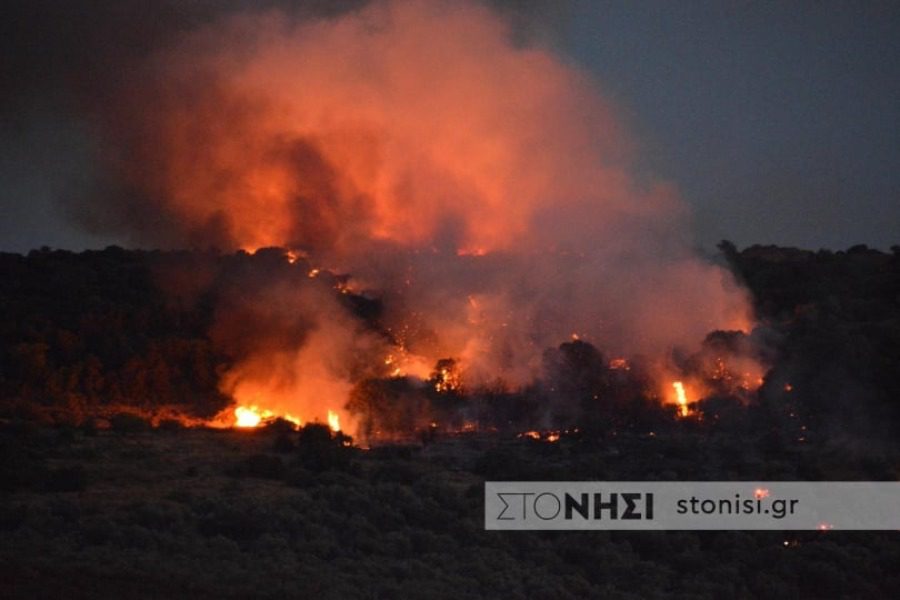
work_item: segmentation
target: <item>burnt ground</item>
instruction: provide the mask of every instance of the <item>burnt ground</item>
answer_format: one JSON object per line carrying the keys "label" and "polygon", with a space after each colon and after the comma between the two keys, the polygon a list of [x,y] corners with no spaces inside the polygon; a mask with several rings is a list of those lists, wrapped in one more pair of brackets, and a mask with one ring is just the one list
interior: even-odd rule
{"label": "burnt ground", "polygon": [[255,431],[184,429],[141,431],[98,431],[7,423],[1,430],[4,492],[0,498],[0,596],[12,598],[57,597],[167,598],[171,597],[464,598],[554,598],[893,597],[900,582],[900,534],[836,532],[488,532],[483,530],[483,480],[488,479],[626,480],[707,479],[897,479],[897,457],[889,453],[878,459],[842,448],[793,443],[774,456],[764,437],[707,431],[690,424],[660,433],[609,432],[601,439],[569,435],[554,443],[505,436],[472,434],[440,438],[427,446],[386,446],[365,450],[349,447],[317,426],[295,433],[279,427]]}

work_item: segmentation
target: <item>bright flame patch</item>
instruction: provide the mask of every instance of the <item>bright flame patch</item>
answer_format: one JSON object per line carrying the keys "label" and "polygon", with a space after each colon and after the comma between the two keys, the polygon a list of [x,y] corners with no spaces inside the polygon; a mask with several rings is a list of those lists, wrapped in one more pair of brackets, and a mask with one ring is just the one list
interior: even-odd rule
{"label": "bright flame patch", "polygon": [[262,420],[262,416],[255,407],[249,407],[239,406],[234,409],[235,423],[235,427],[244,428],[253,428],[258,427]]}
{"label": "bright flame patch", "polygon": [[672,383],[676,393],[676,402],[678,406],[678,413],[680,417],[687,417],[689,414],[689,407],[683,382],[679,381],[676,381]]}
{"label": "bright flame patch", "polygon": [[329,427],[333,432],[337,432],[341,430],[339,415],[335,412],[331,410],[328,410],[327,417]]}

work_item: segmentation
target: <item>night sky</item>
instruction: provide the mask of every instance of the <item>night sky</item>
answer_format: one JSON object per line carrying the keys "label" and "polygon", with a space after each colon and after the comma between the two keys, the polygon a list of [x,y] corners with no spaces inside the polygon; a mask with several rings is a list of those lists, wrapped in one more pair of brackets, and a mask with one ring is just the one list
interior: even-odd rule
{"label": "night sky", "polygon": [[[726,237],[741,246],[757,243],[840,249],[859,243],[886,249],[900,240],[900,3],[862,2],[504,2],[502,7],[526,33],[552,45],[564,58],[585,68],[617,107],[638,139],[641,170],[674,183],[693,210],[697,242],[707,247]],[[74,106],[83,100],[84,89],[100,88],[130,61],[179,30],[189,28],[236,2],[159,3],[152,9],[127,1],[79,3],[77,8],[62,2],[6,2],[0,33],[0,251],[23,251],[44,245],[74,249],[100,247],[120,240],[89,234],[68,213],[69,199],[103,179],[92,156],[93,144]]]}

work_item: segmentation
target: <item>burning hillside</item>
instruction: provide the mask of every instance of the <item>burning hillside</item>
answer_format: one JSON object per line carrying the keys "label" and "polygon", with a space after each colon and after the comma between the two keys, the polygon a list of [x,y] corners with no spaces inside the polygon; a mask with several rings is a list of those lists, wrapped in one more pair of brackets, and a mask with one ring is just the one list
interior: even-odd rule
{"label": "burning hillside", "polygon": [[[572,331],[617,356],[644,354],[662,366],[674,349],[691,353],[710,330],[750,330],[748,299],[726,270],[695,258],[690,249],[684,207],[670,186],[631,174],[635,148],[616,113],[593,83],[545,49],[514,42],[509,25],[480,4],[424,2],[377,2],[340,16],[301,20],[276,12],[234,14],[177,37],[135,68],[90,115],[121,191],[82,210],[83,217],[153,245],[233,249],[288,248],[287,260],[297,273],[274,281],[248,270],[220,295],[211,332],[215,345],[236,359],[221,379],[221,391],[239,403],[303,420],[325,420],[330,409],[352,428],[353,416],[342,410],[359,382],[391,374],[425,381],[439,360],[454,360],[459,386],[472,390],[500,382],[505,390],[524,390],[543,376],[543,353],[567,339]],[[159,273],[176,295],[199,284],[188,275]]]}
{"label": "burning hillside", "polygon": [[[360,440],[418,440],[449,432],[601,432],[628,427],[651,432],[681,420],[685,427],[765,426],[779,439],[812,441],[830,431],[842,436],[849,430],[883,438],[894,428],[895,363],[891,357],[892,287],[884,284],[884,273],[896,272],[896,259],[878,252],[801,256],[804,267],[836,274],[811,282],[797,278],[795,262],[761,262],[753,248],[729,258],[753,288],[763,323],[748,334],[738,331],[713,331],[694,349],[659,354],[621,353],[590,337],[573,336],[540,352],[535,377],[522,384],[499,376],[485,381],[467,375],[468,362],[449,354],[432,361],[408,340],[418,340],[413,331],[395,331],[387,325],[384,300],[352,291],[352,280],[321,270],[311,278],[308,260],[279,249],[224,254],[212,252],[140,252],[111,248],[98,252],[35,251],[27,256],[0,254],[0,265],[8,276],[0,282],[0,297],[9,317],[1,333],[0,418],[21,417],[70,425],[127,412],[162,427],[174,421],[187,426],[264,425],[277,417],[294,425],[329,424]],[[338,324],[314,320],[324,306],[343,319]],[[771,286],[789,273],[792,287]],[[313,355],[312,348],[330,349],[331,354]],[[880,324],[875,337],[870,330],[873,317]],[[299,394],[306,385],[323,393]]]}

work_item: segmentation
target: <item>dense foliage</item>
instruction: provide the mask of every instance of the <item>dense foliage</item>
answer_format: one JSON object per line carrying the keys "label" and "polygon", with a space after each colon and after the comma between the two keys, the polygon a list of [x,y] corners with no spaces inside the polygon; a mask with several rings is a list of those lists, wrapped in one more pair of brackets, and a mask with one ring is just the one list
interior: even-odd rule
{"label": "dense foliage", "polygon": [[113,247],[99,252],[34,251],[28,255],[0,254],[0,312],[0,397],[7,411],[35,412],[42,408],[58,419],[75,421],[102,406],[131,406],[147,410],[175,404],[187,413],[212,414],[228,403],[218,392],[218,371],[226,359],[212,347],[207,334],[211,317],[209,305],[203,302],[182,303],[159,287],[152,273],[164,265],[198,258],[185,255],[128,251]]}
{"label": "dense foliage", "polygon": [[895,444],[900,431],[900,268],[900,247],[895,246],[891,255],[857,245],[845,252],[813,252],[787,248],[753,246],[739,253],[730,243],[724,242],[719,246],[735,272],[751,291],[757,312],[765,328],[770,330],[777,353],[761,393],[762,401],[777,402],[779,389],[788,382],[793,386],[791,406],[784,406],[784,410],[801,409],[810,428],[825,437],[849,435],[875,438]]}
{"label": "dense foliage", "polygon": [[897,477],[895,461],[875,461],[850,453],[823,454],[795,445],[774,458],[754,436],[684,430],[656,435],[621,433],[602,441],[567,435],[558,442],[466,435],[436,440],[425,448],[388,446],[363,452],[319,425],[301,430],[219,431],[197,430],[94,433],[22,426],[0,428],[0,453],[5,491],[0,498],[0,594],[4,597],[161,597],[474,598],[849,598],[892,598],[899,583],[900,538],[896,532],[492,532],[483,530],[483,479],[661,480],[670,479],[799,479],[814,473],[827,479]]}

